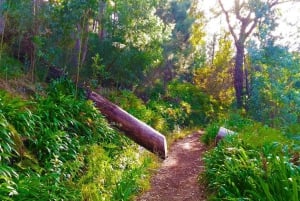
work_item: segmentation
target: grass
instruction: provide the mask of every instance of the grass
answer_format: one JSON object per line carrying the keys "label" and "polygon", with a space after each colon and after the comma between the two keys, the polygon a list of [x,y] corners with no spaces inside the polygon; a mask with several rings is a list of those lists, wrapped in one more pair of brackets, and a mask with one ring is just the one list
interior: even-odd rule
{"label": "grass", "polygon": [[[237,127],[233,127],[232,120],[228,120],[226,125],[230,128],[238,131],[237,135],[227,137],[219,143],[217,147],[211,149],[204,157],[205,165],[205,172],[201,177],[201,181],[206,183],[211,193],[211,200],[246,200],[277,201],[288,200],[295,201],[299,199],[300,193],[300,170],[298,164],[292,161],[297,161],[298,152],[293,149],[295,143],[286,137],[283,133],[277,130],[252,121],[238,119],[236,122]],[[218,122],[211,125],[208,130],[205,137],[206,142],[210,143],[213,135],[218,127]]]}
{"label": "grass", "polygon": [[27,100],[13,97],[6,92],[1,92],[0,94],[1,132],[2,139],[0,143],[0,165],[1,177],[0,186],[1,200],[111,200],[130,200],[133,196],[147,187],[148,178],[154,163],[147,153],[140,153],[137,147],[128,139],[109,126],[106,120],[94,107],[92,103],[74,94],[74,87],[70,82],[62,80],[51,84],[46,92]]}

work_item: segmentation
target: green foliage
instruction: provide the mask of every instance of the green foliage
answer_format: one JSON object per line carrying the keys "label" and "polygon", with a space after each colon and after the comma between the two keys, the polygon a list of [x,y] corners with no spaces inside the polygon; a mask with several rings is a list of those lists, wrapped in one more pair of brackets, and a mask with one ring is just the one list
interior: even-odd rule
{"label": "green foliage", "polygon": [[[0,77],[3,78],[7,79],[17,77],[21,75],[22,73],[22,71],[23,65],[17,60],[2,53],[0,53],[1,54],[0,59]],[[1,49],[0,51],[2,51]]]}
{"label": "green foliage", "polygon": [[[109,200],[112,194],[111,191],[116,179],[119,177],[115,173],[113,169],[112,163],[113,163],[112,159],[108,157],[104,150],[100,147],[95,145],[89,148],[87,157],[87,161],[89,169],[85,175],[81,178],[79,182],[83,196],[87,200]],[[105,188],[105,186],[109,186],[111,188]]]}
{"label": "green foliage", "polygon": [[160,117],[159,119],[155,118],[157,124],[160,125],[163,123],[163,125],[168,131],[172,131],[175,129],[184,127],[188,125],[188,119],[190,111],[190,107],[187,103],[183,102],[177,103],[172,101],[152,100],[150,101],[149,101],[147,105],[154,113],[156,117]]}
{"label": "green foliage", "polygon": [[70,185],[68,181],[62,181],[60,178],[60,172],[48,172],[41,175],[34,172],[27,172],[26,174],[22,174],[18,180],[17,179],[17,183],[18,189],[17,187],[18,194],[12,199],[18,201],[25,200],[72,200],[76,201],[82,200],[81,194],[79,189],[77,189],[75,185]]}
{"label": "green foliage", "polygon": [[212,119],[215,112],[216,113],[219,111],[215,111],[215,108],[209,97],[205,94],[198,88],[194,85],[190,83],[181,83],[177,81],[173,81],[168,87],[168,89],[167,94],[171,97],[173,97],[179,101],[177,102],[184,102],[190,105],[189,124],[192,125],[202,125],[210,121],[211,117]]}
{"label": "green foliage", "polygon": [[151,110],[148,110],[144,102],[131,92],[127,90],[124,90],[120,93],[116,91],[110,94],[110,99],[115,103],[134,116],[139,119],[146,122],[146,123],[150,121],[153,115]]}
{"label": "green foliage", "polygon": [[9,125],[2,113],[0,113],[0,167],[0,196],[1,200],[9,200],[8,195],[12,195],[16,194],[16,187],[14,182],[13,179],[18,177],[18,175],[13,168],[9,166],[9,163],[16,153],[14,140],[13,139],[13,135]]}
{"label": "green foliage", "polygon": [[174,129],[204,124],[210,117],[212,111],[209,111],[211,105],[208,98],[195,87],[192,85],[187,83],[183,84],[175,83],[169,86],[168,94],[162,98],[157,95],[153,95],[154,98],[145,103],[130,91],[124,90],[121,92],[111,92],[109,99],[134,116],[162,132],[174,131]]}
{"label": "green foliage", "polygon": [[175,81],[168,85],[167,92],[164,92],[159,86],[157,90],[155,89],[148,93],[153,97],[145,103],[145,102],[137,97],[132,92],[125,90],[121,92],[113,92],[109,94],[109,99],[134,116],[162,132],[172,131],[176,129],[191,126],[198,126],[210,121],[216,111],[214,111],[215,105],[211,103],[209,98],[196,87],[189,83],[182,83],[178,81]]}
{"label": "green foliage", "polygon": [[[238,126],[234,131],[238,131],[237,135],[227,137],[219,143],[217,147],[209,151],[204,158],[206,168],[202,178],[207,184],[213,195],[213,200],[271,200],[297,200],[299,195],[300,173],[297,160],[298,154],[293,149],[293,142],[288,139],[279,131],[269,127],[242,118],[237,115],[233,118]],[[209,133],[218,131],[213,123],[209,128]],[[233,121],[229,120],[226,125],[230,128]],[[205,139],[209,140],[209,135]]]}
{"label": "green foliage", "polygon": [[176,77],[182,80],[191,81],[193,76],[194,70],[196,68],[202,63],[202,59],[205,55],[203,47],[199,48],[195,47],[197,42],[200,41],[204,44],[203,26],[201,18],[202,16],[196,14],[192,16],[191,12],[196,6],[189,0],[182,1],[160,1],[159,9],[158,10],[158,15],[165,21],[163,22],[171,24],[175,27],[172,30],[172,35],[170,39],[164,43],[164,55],[165,61],[160,68],[160,73],[155,76],[154,82],[158,75],[162,79],[168,82],[172,79]]}
{"label": "green foliage", "polygon": [[[234,98],[233,78],[232,73],[232,54],[233,56],[232,43],[228,38],[228,34],[224,34],[224,36],[222,36],[217,40],[215,36],[213,43],[218,43],[218,50],[213,53],[211,60],[206,62],[205,66],[196,69],[194,77],[194,81],[196,85],[204,92],[212,97],[212,99],[218,102],[220,110],[226,110],[232,105]],[[211,47],[214,49],[215,47]]]}
{"label": "green foliage", "polygon": [[223,118],[218,121],[213,122],[207,126],[205,134],[201,137],[203,142],[208,145],[212,145],[220,127],[224,127],[229,129],[237,133],[246,142],[256,146],[262,146],[266,143],[271,143],[275,141],[287,144],[291,142],[284,136],[282,132],[266,125],[263,125],[248,118],[244,117],[237,113],[230,113],[227,118]]}
{"label": "green foliage", "polygon": [[289,125],[298,123],[299,115],[299,100],[298,89],[296,85],[299,79],[299,69],[298,69],[300,62],[299,56],[289,52],[287,48],[276,45],[271,40],[260,49],[253,44],[249,45],[250,60],[252,67],[250,98],[248,102],[249,113],[254,119],[277,128],[288,127]]}
{"label": "green foliage", "polygon": [[218,123],[212,123],[210,124],[206,127],[204,135],[201,138],[201,140],[207,145],[213,145],[215,140],[216,135],[217,136],[220,126],[220,124]]}
{"label": "green foliage", "polygon": [[[220,127],[224,127],[229,129],[235,132],[241,133],[250,131],[248,132],[250,133],[254,131],[255,123],[251,120],[247,118],[242,116],[238,113],[231,112],[223,117],[207,125],[204,135],[202,136],[202,140],[205,144],[209,145],[213,145],[215,138],[218,133]],[[256,124],[259,125],[261,124]]]}
{"label": "green foliage", "polygon": [[160,45],[155,43],[145,49],[139,49],[136,47],[131,46],[131,44],[124,44],[121,42],[116,42],[112,39],[108,39],[103,41],[99,41],[97,35],[90,35],[90,51],[88,54],[89,59],[87,59],[87,63],[86,70],[91,72],[91,68],[89,66],[93,65],[96,62],[91,59],[95,54],[100,53],[102,60],[101,65],[103,65],[103,75],[97,78],[99,83],[108,86],[116,86],[130,89],[135,86],[141,83],[146,77],[150,71],[157,67],[157,66],[162,59],[162,49],[158,46]]}
{"label": "green foliage", "polygon": [[[118,105],[126,111],[133,115],[133,116],[150,125],[161,132],[167,132],[171,130],[173,130],[174,126],[169,126],[168,121],[162,113],[167,111],[164,109],[172,109],[167,107],[166,108],[160,103],[150,101],[148,104],[145,103],[135,95],[131,92],[126,90],[124,90],[120,93],[115,91],[110,94],[110,100]],[[161,110],[158,110],[157,106],[161,108]]]}
{"label": "green foliage", "polygon": [[290,139],[294,140],[296,144],[300,144],[300,124],[292,124],[288,126],[284,129],[284,131],[285,135]]}
{"label": "green foliage", "polygon": [[[50,84],[44,96],[40,95],[31,101],[26,101],[12,97],[5,92],[0,92],[0,133],[1,137],[0,146],[0,196],[1,200],[84,200],[89,199],[102,200],[104,195],[111,200],[118,199],[128,200],[133,194],[138,192],[140,179],[147,174],[148,158],[142,158],[136,147],[131,145],[128,140],[110,127],[104,118],[95,108],[92,103],[83,99],[83,94],[77,91],[75,86],[69,80],[58,80]],[[101,182],[104,177],[105,183]]]}
{"label": "green foliage", "polygon": [[99,146],[95,145],[90,147],[88,151],[88,155],[87,162],[89,168],[86,174],[80,179],[79,184],[81,188],[83,196],[83,200],[93,200],[97,201],[106,200],[130,200],[133,194],[137,193],[140,189],[139,184],[142,178],[146,176],[147,174],[146,170],[149,164],[149,160],[145,158],[139,158],[136,147],[128,147],[113,157],[109,157],[104,149]]}
{"label": "green foliage", "polygon": [[[7,0],[1,4],[1,13],[3,13],[5,26],[4,34],[1,43],[1,52],[4,47],[11,47],[6,51],[12,54],[25,63],[24,72],[32,74],[32,78],[44,78],[47,71],[47,66],[55,65],[65,69],[71,75],[76,74],[77,77],[82,74],[81,80],[89,80],[91,73],[94,55],[100,54],[103,59],[102,65],[106,76],[97,78],[100,84],[104,82],[130,88],[137,84],[141,83],[142,79],[146,77],[150,70],[156,67],[162,60],[163,54],[162,43],[170,37],[171,33],[171,26],[163,22],[157,14],[156,7],[162,1],[152,0],[135,1],[133,0],[126,1],[118,0],[112,2],[100,0],[91,0],[83,1],[71,0],[49,1],[45,2],[41,1],[22,0]],[[10,65],[6,65],[5,68],[1,68],[0,73],[8,76],[15,71]],[[124,74],[129,75],[124,79]],[[5,61],[5,63],[10,63],[10,61]]]}
{"label": "green foliage", "polygon": [[97,85],[101,84],[102,81],[109,78],[109,74],[106,70],[104,65],[102,64],[103,60],[98,53],[93,57],[92,58],[93,62],[91,66],[92,70],[92,79],[93,77],[92,83],[91,81],[92,86],[97,87]]}

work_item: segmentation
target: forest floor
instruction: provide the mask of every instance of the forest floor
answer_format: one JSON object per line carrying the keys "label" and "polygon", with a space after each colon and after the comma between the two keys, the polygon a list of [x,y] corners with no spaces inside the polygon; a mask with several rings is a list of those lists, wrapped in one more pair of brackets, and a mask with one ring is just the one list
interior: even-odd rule
{"label": "forest floor", "polygon": [[177,141],[172,144],[169,151],[168,158],[164,160],[160,167],[154,175],[151,180],[151,187],[149,191],[144,192],[141,196],[136,199],[136,201],[205,201],[207,198],[204,185],[200,185],[198,181],[199,172],[200,174],[204,169],[204,167],[202,159],[203,155],[208,148],[199,140],[200,136],[204,132],[198,131],[191,134],[184,138]]}

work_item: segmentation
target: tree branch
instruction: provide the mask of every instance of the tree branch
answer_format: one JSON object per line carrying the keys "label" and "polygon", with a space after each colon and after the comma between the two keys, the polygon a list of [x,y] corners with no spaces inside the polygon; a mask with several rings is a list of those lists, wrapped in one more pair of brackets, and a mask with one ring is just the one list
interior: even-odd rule
{"label": "tree branch", "polygon": [[252,32],[257,25],[258,21],[258,20],[259,19],[255,18],[252,25],[248,31],[246,32],[245,33],[245,38],[247,38]]}
{"label": "tree branch", "polygon": [[235,9],[234,7],[235,13],[235,14],[237,18],[238,19],[242,21],[243,19],[241,15],[240,14],[241,5],[240,4],[240,0],[235,0],[235,7],[234,5]]}
{"label": "tree branch", "polygon": [[277,5],[285,3],[293,2],[298,3],[296,2],[300,3],[296,0],[281,0],[283,1],[275,0],[272,0],[268,1],[268,2],[270,6],[270,8],[271,8]]}
{"label": "tree branch", "polygon": [[218,0],[219,4],[220,5],[222,10],[225,15],[226,19],[229,29],[230,32],[233,37],[235,42],[239,41],[238,40],[237,36],[234,31],[232,26],[231,25],[229,16],[228,11],[226,11],[223,4],[221,0]]}

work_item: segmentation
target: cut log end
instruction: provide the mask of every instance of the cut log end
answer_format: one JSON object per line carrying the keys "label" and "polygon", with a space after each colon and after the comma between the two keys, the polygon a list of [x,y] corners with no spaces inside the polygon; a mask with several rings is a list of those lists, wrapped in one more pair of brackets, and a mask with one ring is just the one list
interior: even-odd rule
{"label": "cut log end", "polygon": [[215,144],[216,146],[219,142],[220,141],[225,137],[228,135],[231,135],[236,134],[235,132],[230,130],[223,127],[220,127],[216,137],[215,140]]}

